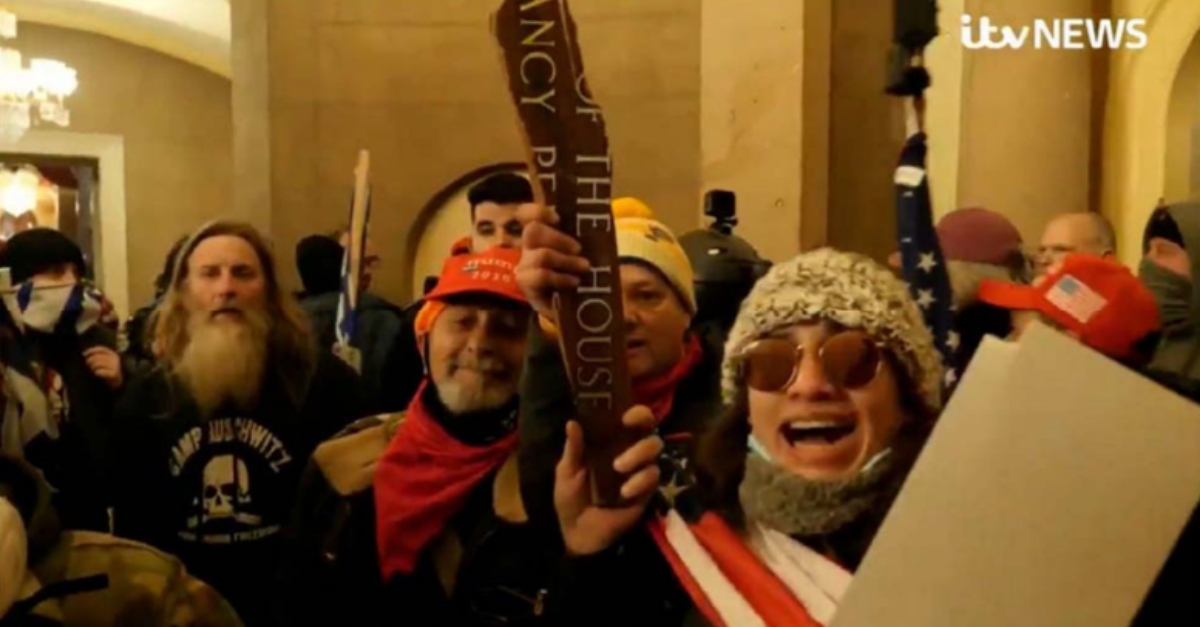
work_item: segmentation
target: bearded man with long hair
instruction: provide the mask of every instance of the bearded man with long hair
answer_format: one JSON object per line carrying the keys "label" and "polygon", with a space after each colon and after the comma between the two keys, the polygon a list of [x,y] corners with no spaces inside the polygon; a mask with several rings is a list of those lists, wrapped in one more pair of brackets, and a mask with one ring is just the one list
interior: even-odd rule
{"label": "bearded man with long hair", "polygon": [[302,470],[316,445],[366,413],[357,377],[350,368],[317,348],[301,311],[280,285],[268,241],[250,225],[215,221],[198,230],[181,249],[173,276],[155,317],[154,344],[159,366],[132,384],[117,411],[115,445],[121,453],[115,467],[115,526],[116,534],[145,542],[181,557],[189,570],[218,589],[233,604],[247,625],[265,624],[269,581],[280,551],[279,534],[293,502]]}

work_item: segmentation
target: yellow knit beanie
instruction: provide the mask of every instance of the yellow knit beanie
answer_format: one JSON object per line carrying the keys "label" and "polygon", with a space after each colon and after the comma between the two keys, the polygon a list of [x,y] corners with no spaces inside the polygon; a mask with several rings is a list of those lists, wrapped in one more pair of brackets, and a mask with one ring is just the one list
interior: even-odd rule
{"label": "yellow knit beanie", "polygon": [[641,201],[633,198],[614,199],[611,206],[614,218],[618,256],[622,259],[632,259],[646,263],[660,271],[679,295],[689,313],[695,313],[696,309],[694,290],[694,273],[687,256],[674,235],[665,225],[655,219],[652,210]]}

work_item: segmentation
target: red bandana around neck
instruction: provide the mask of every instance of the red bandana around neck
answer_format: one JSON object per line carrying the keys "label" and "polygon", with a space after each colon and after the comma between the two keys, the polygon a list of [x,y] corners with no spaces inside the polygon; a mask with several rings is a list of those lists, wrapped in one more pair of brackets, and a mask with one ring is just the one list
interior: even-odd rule
{"label": "red bandana around neck", "polygon": [[632,392],[636,404],[647,406],[652,412],[658,422],[665,420],[672,408],[675,394],[679,383],[699,365],[703,357],[703,352],[700,342],[695,335],[689,334],[683,357],[670,371],[649,381],[634,385]]}
{"label": "red bandana around neck", "polygon": [[396,434],[382,456],[374,478],[374,494],[376,509],[376,538],[381,569],[385,582],[397,574],[412,574],[422,550],[445,529],[451,518],[459,512],[473,489],[507,460],[517,446],[517,433],[513,433],[487,446],[468,446],[453,438],[430,416],[421,399],[427,381],[417,392]]}

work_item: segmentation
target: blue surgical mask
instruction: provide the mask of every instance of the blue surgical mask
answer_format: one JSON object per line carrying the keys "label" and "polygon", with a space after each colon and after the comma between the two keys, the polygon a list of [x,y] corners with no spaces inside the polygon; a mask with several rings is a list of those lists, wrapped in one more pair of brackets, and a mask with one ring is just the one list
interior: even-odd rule
{"label": "blue surgical mask", "polygon": [[748,438],[748,447],[750,451],[756,454],[765,460],[773,463],[774,461],[764,447],[757,440],[752,434]]}
{"label": "blue surgical mask", "polygon": [[[766,461],[774,463],[774,461],[767,451],[752,434],[748,436],[748,449]],[[879,452],[870,459],[859,472],[866,472],[885,459],[893,451],[890,447]]]}

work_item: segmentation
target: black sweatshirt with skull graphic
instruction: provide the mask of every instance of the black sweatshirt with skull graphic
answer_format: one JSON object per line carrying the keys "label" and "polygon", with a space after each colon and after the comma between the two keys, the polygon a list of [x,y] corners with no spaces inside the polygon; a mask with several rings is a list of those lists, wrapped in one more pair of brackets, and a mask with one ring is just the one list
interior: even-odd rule
{"label": "black sweatshirt with skull graphic", "polygon": [[248,410],[224,409],[204,419],[183,386],[158,369],[131,384],[116,410],[113,448],[116,461],[113,475],[115,534],[142,541],[179,556],[191,573],[214,587],[228,599],[248,626],[263,624],[269,600],[271,578],[277,566],[283,526],[291,510],[301,473],[315,446],[367,412],[357,375],[334,357],[322,354],[304,402],[297,408],[269,376],[256,407]]}

